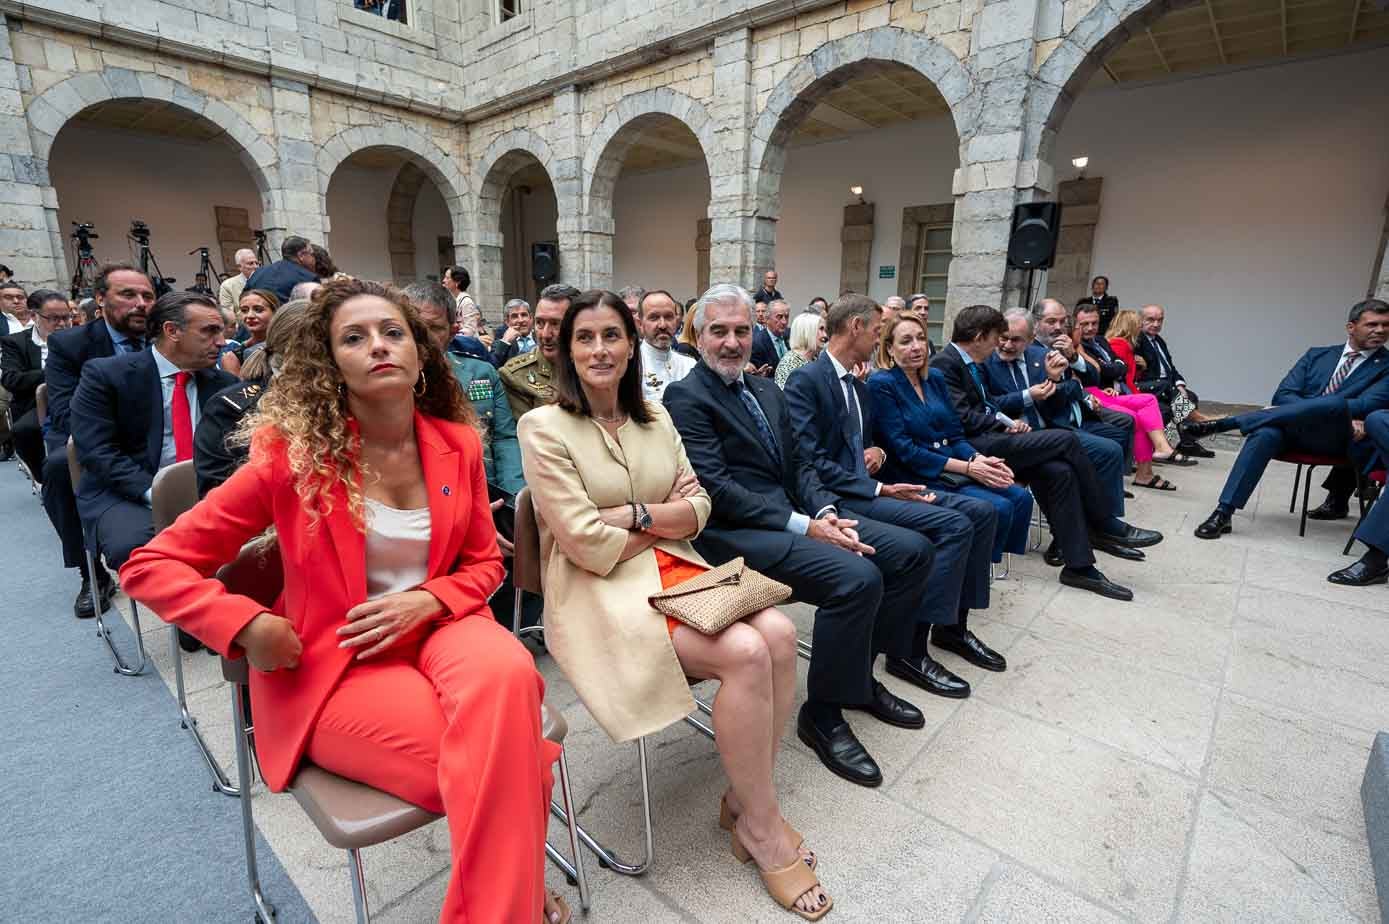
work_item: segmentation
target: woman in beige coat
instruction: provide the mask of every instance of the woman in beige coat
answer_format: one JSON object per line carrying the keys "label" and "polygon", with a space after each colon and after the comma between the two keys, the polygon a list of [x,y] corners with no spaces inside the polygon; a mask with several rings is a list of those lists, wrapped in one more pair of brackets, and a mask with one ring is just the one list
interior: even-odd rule
{"label": "woman in beige coat", "polygon": [[651,595],[708,568],[690,544],[710,515],[710,499],[693,474],[679,437],[664,408],[642,401],[636,321],[621,299],[612,292],[589,291],[573,301],[561,324],[554,381],[558,403],[529,412],[517,426],[526,476],[539,515],[547,646],[597,721],[616,742],[647,735],[677,721],[695,707],[685,676],[721,681],[713,709],[716,744],[731,784],[721,807],[721,823],[733,829],[734,853],[755,860],[771,894],[786,907],[811,921],[823,917],[832,904],[812,871],[816,861],[781,815],[771,775],[782,732],[792,708],[796,682],[795,630],[787,617],[773,608],[759,611],[712,637],[663,617],[646,602]]}

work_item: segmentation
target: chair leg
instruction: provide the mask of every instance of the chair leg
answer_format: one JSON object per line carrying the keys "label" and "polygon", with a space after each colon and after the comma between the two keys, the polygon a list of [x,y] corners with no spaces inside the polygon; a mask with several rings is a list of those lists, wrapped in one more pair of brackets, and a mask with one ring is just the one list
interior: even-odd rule
{"label": "chair leg", "polygon": [[[694,714],[685,716],[684,721],[711,740],[715,740],[715,733],[713,727]],[[694,697],[698,712],[713,717],[713,706],[696,695]]]}
{"label": "chair leg", "polygon": [[212,791],[235,797],[239,796],[241,791],[238,787],[233,786],[201,735],[196,718],[191,713],[188,707],[183,669],[183,653],[178,642],[178,630],[172,627],[169,631],[170,643],[169,647],[174,669],[176,692],[176,699],[180,715],[180,727],[189,732],[198,748],[212,777]]}
{"label": "chair leg", "polygon": [[569,836],[570,855],[573,859],[571,863],[546,843],[546,851],[561,869],[576,882],[579,891],[581,908],[586,912],[590,909],[590,890],[580,845],[577,821],[573,811],[573,797],[566,752],[561,744],[559,767],[561,794],[565,813],[568,817],[566,824]]}
{"label": "chair leg", "polygon": [[1308,465],[1305,480],[1303,486],[1302,508],[1300,522],[1299,537],[1304,537],[1305,533],[1310,495],[1310,491],[1312,484],[1312,476],[1315,466]]}
{"label": "chair leg", "polygon": [[275,908],[266,898],[262,891],[258,873],[252,803],[250,794],[251,780],[251,754],[248,722],[243,703],[241,684],[231,684],[231,688],[239,792],[246,794],[240,801],[242,824],[248,883],[259,921],[266,924],[275,920]]}
{"label": "chair leg", "polygon": [[99,586],[95,579],[95,563],[90,549],[86,550],[87,571],[94,598],[94,606],[96,610],[96,626],[98,637],[102,639],[108,648],[114,661],[114,672],[126,676],[138,676],[144,672],[147,662],[147,656],[140,627],[138,605],[131,599],[131,611],[138,658],[134,666],[127,664],[122,658],[116,648],[109,629],[104,623]]}
{"label": "chair leg", "polygon": [[370,915],[367,903],[365,878],[359,849],[349,849],[347,853],[349,858],[349,870],[352,884],[354,909],[357,924],[369,924]]}
{"label": "chair leg", "polygon": [[[636,741],[638,754],[644,828],[645,853],[641,862],[636,864],[625,864],[613,853],[590,836],[584,828],[576,822],[574,827],[580,841],[599,858],[599,865],[622,875],[639,876],[647,872],[654,857],[648,767],[644,736]],[[569,824],[569,815],[557,802],[551,801],[551,812],[564,823]]]}
{"label": "chair leg", "polygon": [[523,591],[519,588],[514,589],[513,606],[513,634],[519,638],[521,637],[521,626],[523,599]]}
{"label": "chair leg", "polygon": [[[1296,502],[1298,489],[1302,474],[1303,467],[1301,463],[1297,463],[1295,473],[1295,479],[1290,500],[1289,514],[1296,512]],[[1308,477],[1310,481],[1310,471]]]}

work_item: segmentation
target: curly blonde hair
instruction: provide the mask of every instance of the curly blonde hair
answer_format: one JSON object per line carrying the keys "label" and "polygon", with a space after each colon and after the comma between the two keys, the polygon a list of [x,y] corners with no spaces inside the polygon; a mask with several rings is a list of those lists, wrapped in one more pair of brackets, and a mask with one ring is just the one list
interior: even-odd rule
{"label": "curly blonde hair", "polygon": [[424,387],[415,391],[415,407],[421,414],[478,427],[476,414],[456,381],[446,357],[431,340],[413,305],[399,290],[377,282],[347,278],[329,280],[315,294],[283,350],[283,365],[253,413],[241,422],[237,437],[252,443],[252,458],[276,444],[283,446],[295,487],[314,530],[322,517],[332,512],[334,491],[340,484],[346,494],[350,516],[360,530],[365,524],[362,481],[371,474],[360,460],[360,436],[350,420],[345,383],[332,354],[331,323],[336,311],[351,298],[374,295],[395,305],[408,325],[420,357]]}

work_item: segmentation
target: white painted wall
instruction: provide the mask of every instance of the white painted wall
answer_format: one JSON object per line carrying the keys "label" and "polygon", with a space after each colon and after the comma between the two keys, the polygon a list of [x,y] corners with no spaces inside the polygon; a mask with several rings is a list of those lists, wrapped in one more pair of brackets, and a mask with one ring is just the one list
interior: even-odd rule
{"label": "white painted wall", "polygon": [[709,184],[707,169],[701,162],[669,170],[621,174],[614,193],[613,285],[615,290],[631,285],[667,289],[681,302],[697,294],[697,257],[695,249],[698,222],[708,216]]}
{"label": "white painted wall", "polygon": [[[531,245],[538,242],[557,242],[558,205],[553,186],[548,183],[524,183],[530,192],[521,192],[518,196],[514,185],[507,189],[502,205],[500,219],[504,242],[503,255],[503,270],[504,300],[500,305],[479,305],[487,319],[501,321],[504,301],[515,297],[524,298],[534,307],[540,287],[531,277]],[[519,221],[515,210],[520,202]]]}
{"label": "white painted wall", "polygon": [[1072,156],[1089,156],[1088,174],[1105,178],[1092,271],[1111,276],[1113,290],[1125,308],[1158,301],[1167,307],[1166,337],[1184,373],[1204,398],[1264,405],[1282,376],[1307,347],[1343,341],[1346,310],[1367,292],[1389,192],[1389,98],[1383,93],[1389,48],[1136,89],[1095,91],[1082,95],[1065,121],[1056,145],[1054,163],[1069,166]]}
{"label": "white painted wall", "polygon": [[449,265],[440,259],[438,251],[438,237],[453,238],[452,224],[443,196],[432,182],[426,182],[420,188],[415,207],[413,227],[413,235],[416,246],[416,273],[419,279],[432,278],[439,281],[442,266]]}
{"label": "white painted wall", "polygon": [[[152,227],[151,247],[163,273],[176,278],[179,289],[193,284],[199,257],[186,253],[202,245],[210,248],[215,269],[222,271],[213,206],[246,207],[252,227],[260,227],[260,197],[252,178],[233,151],[220,143],[196,143],[72,122],[63,129],[56,140],[48,168],[59,198],[59,221],[66,240],[74,221],[95,223],[99,239],[92,242],[98,262],[133,259],[127,234],[132,219],[141,219]],[[74,269],[70,240],[66,247],[70,272]]]}
{"label": "white painted wall", "polygon": [[[335,262],[342,271],[355,276],[386,281],[392,280],[389,247],[389,231],[386,216],[389,199],[399,168],[365,168],[344,164],[333,175],[327,194],[327,207],[330,220],[329,248]],[[426,182],[421,188],[416,204],[413,227],[417,271],[421,277],[438,275],[437,237],[452,235],[452,228],[442,196],[432,182]]]}

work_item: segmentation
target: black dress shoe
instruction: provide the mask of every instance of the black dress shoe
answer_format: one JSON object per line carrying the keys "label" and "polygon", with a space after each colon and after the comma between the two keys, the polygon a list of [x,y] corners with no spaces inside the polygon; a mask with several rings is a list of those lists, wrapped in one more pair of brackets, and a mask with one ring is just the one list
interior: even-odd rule
{"label": "black dress shoe", "polygon": [[798,716],[797,731],[799,739],[814,751],[825,766],[833,773],[856,784],[868,787],[876,787],[882,783],[882,771],[854,734],[847,722],[841,722],[827,733],[820,731],[810,719],[803,704]]}
{"label": "black dress shoe", "polygon": [[887,724],[902,728],[913,729],[924,728],[925,718],[922,712],[911,703],[892,694],[883,684],[875,681],[873,698],[866,705],[849,707],[856,710],[864,711]]}
{"label": "black dress shoe", "polygon": [[1159,531],[1141,528],[1119,521],[1124,529],[1118,533],[1103,533],[1106,538],[1131,548],[1144,548],[1154,546],[1163,541],[1163,534]]}
{"label": "black dress shoe", "polygon": [[1221,535],[1232,532],[1231,517],[1217,509],[1202,523],[1195,530],[1195,534],[1198,538],[1207,539],[1218,539]]}
{"label": "black dress shoe", "polygon": [[1215,453],[1200,444],[1193,439],[1181,441],[1177,447],[1177,450],[1186,456],[1200,458],[1215,458]]}
{"label": "black dress shoe", "polygon": [[1323,521],[1333,521],[1347,518],[1349,514],[1348,501],[1337,502],[1329,495],[1321,505],[1307,513],[1308,519]]}
{"label": "black dress shoe", "polygon": [[186,652],[195,652],[204,648],[204,644],[194,636],[181,629],[176,629],[178,636],[178,642],[181,649]]}
{"label": "black dress shoe", "polygon": [[97,612],[90,583],[84,582],[74,602],[74,614],[76,618],[83,619],[95,618]]}
{"label": "black dress shoe", "polygon": [[975,666],[994,672],[1004,672],[1007,666],[1006,659],[983,643],[972,631],[966,630],[962,633],[937,627],[931,631],[931,642],[938,647],[956,654]]}
{"label": "black dress shoe", "polygon": [[1089,535],[1090,542],[1092,549],[1124,560],[1137,562],[1146,560],[1146,556],[1143,552],[1125,545],[1109,534],[1093,531]]}
{"label": "black dress shoe", "polygon": [[1063,555],[1057,541],[1053,540],[1044,552],[1043,557],[1046,564],[1055,567],[1061,567],[1065,564]]}
{"label": "black dress shoe", "polygon": [[1064,585],[1092,592],[1105,597],[1121,601],[1130,601],[1134,598],[1131,590],[1108,580],[1103,574],[1097,571],[1098,577],[1094,578],[1083,576],[1068,568],[1062,570],[1058,580]]}
{"label": "black dress shoe", "polygon": [[1194,421],[1188,420],[1179,425],[1179,431],[1182,437],[1182,442],[1191,442],[1214,435],[1219,432],[1218,421]]}
{"label": "black dress shoe", "polygon": [[1135,499],[1135,495],[1132,492],[1125,489],[1123,492],[1123,497],[1126,499]]}
{"label": "black dress shoe", "polygon": [[1331,583],[1346,586],[1361,587],[1389,583],[1389,565],[1376,570],[1362,561],[1357,561],[1349,566],[1330,574],[1327,579]]}
{"label": "black dress shoe", "polygon": [[15,456],[13,444],[9,442],[0,443],[0,462],[10,461]]}
{"label": "black dress shoe", "polygon": [[919,687],[932,694],[948,698],[963,699],[970,695],[970,684],[951,672],[927,654],[918,659],[886,658],[886,668],[888,673]]}

